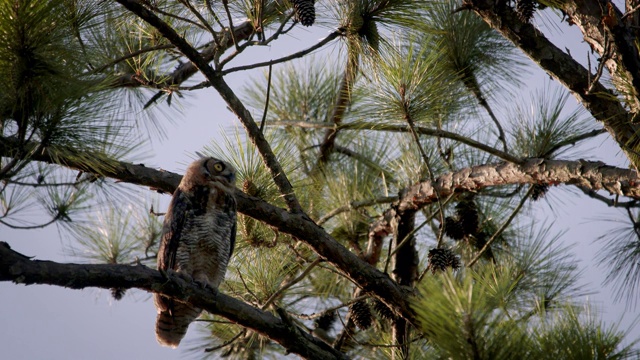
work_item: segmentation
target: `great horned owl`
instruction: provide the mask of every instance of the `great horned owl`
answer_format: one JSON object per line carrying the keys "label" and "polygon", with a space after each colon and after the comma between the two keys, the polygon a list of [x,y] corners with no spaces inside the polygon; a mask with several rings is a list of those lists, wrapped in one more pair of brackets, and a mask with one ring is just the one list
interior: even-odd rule
{"label": "great horned owl", "polygon": [[[188,274],[196,281],[206,284],[214,288],[218,288],[224,277],[228,263],[234,249],[236,232],[236,202],[233,194],[235,181],[235,171],[229,164],[211,157],[199,159],[190,165],[174,194],[165,216],[157,263],[159,270],[171,270]],[[153,297],[158,313],[156,325],[156,340],[163,346],[177,347],[184,336],[190,323],[199,316],[202,310],[157,294]]]}

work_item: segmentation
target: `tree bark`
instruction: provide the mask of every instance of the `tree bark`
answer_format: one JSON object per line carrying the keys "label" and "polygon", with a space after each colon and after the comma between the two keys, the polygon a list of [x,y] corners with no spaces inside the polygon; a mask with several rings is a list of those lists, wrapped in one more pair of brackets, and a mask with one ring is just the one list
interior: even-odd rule
{"label": "tree bark", "polygon": [[[415,226],[415,211],[407,211],[394,219],[392,248],[395,253],[392,259],[392,276],[400,286],[413,287],[418,274],[419,257],[416,248],[416,239],[413,233]],[[397,347],[392,352],[394,360],[405,359],[409,358],[409,336],[410,330],[409,323],[403,318],[397,318],[393,324],[392,335],[394,343]]]}

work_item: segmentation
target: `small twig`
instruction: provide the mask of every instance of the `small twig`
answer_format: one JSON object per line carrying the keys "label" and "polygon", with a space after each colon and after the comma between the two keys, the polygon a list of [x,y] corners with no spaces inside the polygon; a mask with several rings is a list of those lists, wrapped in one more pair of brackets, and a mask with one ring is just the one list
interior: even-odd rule
{"label": "small twig", "polygon": [[212,352],[220,349],[232,344],[234,342],[241,336],[245,334],[246,333],[246,329],[244,329],[230,339],[219,345],[213,347],[205,348],[204,352]]}
{"label": "small twig", "polygon": [[[207,5],[207,8],[212,17],[213,17],[221,28],[224,28],[224,26],[221,21],[217,14],[213,11],[213,7],[211,1],[212,0],[205,0],[205,4]],[[221,46],[223,44],[216,42],[217,45]]]}
{"label": "small twig", "polygon": [[[599,61],[595,77],[589,81],[589,86],[585,94],[591,94],[599,80],[602,75],[605,64],[608,59],[610,55],[611,47],[607,31],[604,34],[604,50],[602,55]],[[588,74],[591,78],[590,67],[589,65],[589,69]],[[587,58],[589,59],[589,55]]]}
{"label": "small twig", "polygon": [[640,5],[637,5],[637,6],[631,9],[624,14],[621,18],[623,20],[624,20],[629,16],[633,14],[639,10],[640,9]]}
{"label": "small twig", "polygon": [[292,60],[298,58],[302,57],[318,49],[343,34],[339,31],[334,31],[325,38],[313,46],[290,55],[274,60],[247,65],[230,68],[221,72],[223,76],[233,72],[242,71],[262,67],[268,66]]}
{"label": "small twig", "polygon": [[359,201],[353,201],[349,203],[349,205],[342,206],[331,211],[324,215],[319,219],[315,222],[320,226],[333,217],[339,214],[344,212],[362,207],[370,206],[380,204],[390,203],[398,200],[398,196],[388,196],[384,197],[381,197],[374,199]]}
{"label": "small twig", "polygon": [[203,25],[212,35],[216,44],[218,43],[217,39],[217,35],[216,32],[202,15],[202,14],[193,7],[189,1],[190,0],[178,0],[182,3],[198,18]]}
{"label": "small twig", "polygon": [[75,182],[50,183],[44,183],[46,182],[38,183],[39,182],[34,183],[30,183],[11,180],[9,179],[10,180],[5,180],[8,184],[12,184],[22,186],[43,187],[47,187],[70,186],[77,186],[85,182],[89,182],[89,179],[83,179],[79,181]]}
{"label": "small twig", "polygon": [[469,91],[471,91],[480,105],[486,110],[489,116],[496,126],[498,130],[499,139],[503,145],[503,149],[506,153],[508,149],[506,141],[506,136],[502,126],[487,101],[473,72],[467,68],[463,70],[463,76],[462,81]]}
{"label": "small twig", "polygon": [[263,132],[265,124],[268,111],[269,104],[270,98],[271,83],[272,73],[272,65],[269,65],[268,74],[267,84],[266,95],[265,104],[260,126],[260,131]]}
{"label": "small twig", "polygon": [[237,50],[232,53],[220,62],[217,68],[221,69],[229,62],[242,52],[248,47],[253,45],[257,45],[266,46],[271,42],[279,37],[279,36],[288,32],[293,28],[293,25],[285,31],[284,27],[293,14],[291,14],[285,18],[285,19],[277,30],[272,36],[265,40],[259,41],[251,41],[247,40],[241,45],[239,45]]}
{"label": "small twig", "polygon": [[334,150],[338,153],[351,157],[361,162],[373,170],[378,171],[391,183],[396,183],[394,176],[391,172],[385,169],[380,165],[367,158],[367,157],[345,147],[334,145]]}
{"label": "small twig", "polygon": [[579,141],[594,137],[607,132],[605,129],[598,129],[579,134],[558,143],[540,157],[545,158],[549,156],[559,149],[565,146],[574,145]]}
{"label": "small twig", "polygon": [[150,9],[158,13],[187,23],[195,26],[201,29],[206,30],[202,25],[190,19],[173,14],[162,10],[158,7],[152,4],[150,1],[146,0],[141,0],[140,3],[142,3]]}
{"label": "small twig", "polygon": [[472,267],[489,248],[494,241],[503,233],[510,224],[515,217],[519,212],[530,196],[534,189],[534,185],[531,185],[528,190],[510,216],[502,225],[492,236],[480,250],[476,255],[466,266],[468,268]]}
{"label": "small twig", "polygon": [[640,207],[640,202],[636,199],[624,202],[620,202],[615,199],[610,199],[596,192],[595,190],[584,187],[585,186],[576,185],[576,187],[582,191],[586,195],[596,200],[600,201],[604,203],[609,207],[626,208],[635,208]]}
{"label": "small twig", "polygon": [[163,216],[167,213],[156,212],[154,209],[153,205],[151,205],[149,212],[152,215],[160,217],[158,216]]}
{"label": "small twig", "polygon": [[223,5],[227,16],[228,18],[230,32],[233,43],[238,51],[239,50],[240,50],[236,39],[234,30],[232,17],[230,11],[228,4],[228,0],[222,0]]}
{"label": "small twig", "polygon": [[47,222],[43,224],[35,225],[28,225],[22,226],[18,225],[14,225],[5,221],[1,219],[0,220],[0,224],[2,224],[10,228],[14,229],[27,230],[38,229],[46,227],[54,223],[60,218],[59,216],[55,216],[54,218]]}
{"label": "small twig", "polygon": [[[415,125],[413,120],[409,112],[409,105],[408,101],[405,96],[405,91],[404,87],[401,87],[400,90],[401,99],[403,103],[405,115],[405,119],[407,122],[411,131],[410,131],[418,148],[426,167],[428,176],[432,184],[435,184],[435,177],[431,169],[429,156],[426,153],[420,142],[419,136],[415,129]],[[440,223],[444,225],[444,210],[442,201],[439,193],[435,192],[437,202],[440,216]],[[441,243],[443,235],[443,231],[438,232],[437,241],[438,247]]]}
{"label": "small twig", "polygon": [[312,320],[320,317],[330,312],[335,311],[342,308],[347,307],[358,301],[366,299],[370,297],[369,295],[363,295],[354,298],[348,302],[332,307],[326,309],[321,312],[308,315],[307,314],[303,314],[289,313],[294,317],[305,320]]}
{"label": "small twig", "polygon": [[[459,134],[443,130],[426,128],[426,127],[417,126],[413,128],[419,134],[446,138],[457,141],[472,147],[479,149],[504,160],[517,164],[524,164],[524,160],[508,153],[482,143]],[[411,131],[409,125],[376,123],[364,121],[354,121],[356,122],[343,123],[336,127],[340,129],[361,130],[400,132],[407,132]],[[275,122],[270,122],[268,126],[295,126],[305,128],[336,128],[335,124],[328,122],[287,121],[277,121]]]}
{"label": "small twig", "polygon": [[259,303],[259,299],[256,295],[247,285],[240,271],[238,270],[236,271],[240,278],[245,288],[250,295],[255,299],[256,303]]}
{"label": "small twig", "polygon": [[416,227],[411,231],[399,242],[393,249],[390,243],[386,261],[383,272],[386,273],[388,272],[388,267],[390,264],[391,259],[397,252],[400,248],[412,238],[414,234],[427,224],[432,219],[427,219],[422,223],[417,227]]}

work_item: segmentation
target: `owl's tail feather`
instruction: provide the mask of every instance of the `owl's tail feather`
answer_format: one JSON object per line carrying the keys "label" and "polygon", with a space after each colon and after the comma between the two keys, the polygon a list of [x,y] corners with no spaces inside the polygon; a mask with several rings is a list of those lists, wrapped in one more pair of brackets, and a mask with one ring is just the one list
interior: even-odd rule
{"label": "owl's tail feather", "polygon": [[156,324],[156,336],[157,340],[161,345],[176,348],[186,333],[189,324],[199,316],[201,312],[201,309],[192,307],[185,304],[175,303],[171,310],[163,311],[159,311],[158,314]]}

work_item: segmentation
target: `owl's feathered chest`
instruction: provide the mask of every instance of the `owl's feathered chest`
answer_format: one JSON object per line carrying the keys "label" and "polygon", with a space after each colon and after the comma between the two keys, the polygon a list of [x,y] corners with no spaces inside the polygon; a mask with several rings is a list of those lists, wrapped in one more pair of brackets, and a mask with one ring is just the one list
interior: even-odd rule
{"label": "owl's feathered chest", "polygon": [[213,186],[199,186],[183,192],[180,188],[175,194],[168,215],[165,219],[165,237],[161,246],[161,251],[164,255],[166,261],[158,262],[169,268],[188,273],[192,276],[217,285],[223,276],[235,243],[236,215],[236,205],[233,196]]}

